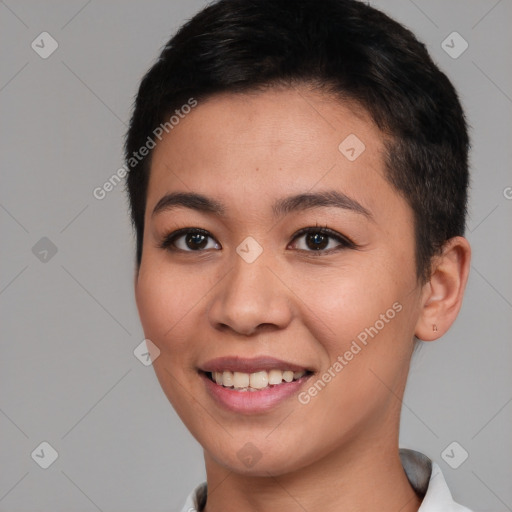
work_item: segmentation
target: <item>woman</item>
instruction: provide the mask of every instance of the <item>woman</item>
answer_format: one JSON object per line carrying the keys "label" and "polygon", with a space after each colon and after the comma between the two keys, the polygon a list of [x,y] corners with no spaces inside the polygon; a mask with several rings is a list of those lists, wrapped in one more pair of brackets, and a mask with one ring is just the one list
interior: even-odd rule
{"label": "woman", "polygon": [[421,453],[398,448],[400,409],[414,345],[441,337],[452,325],[460,309],[470,266],[470,248],[464,234],[467,199],[469,141],[464,115],[455,90],[411,32],[376,9],[355,0],[221,0],[205,8],[177,32],[141,83],[126,141],[127,185],[137,244],[135,291],[138,309],[159,382],[178,415],[204,449],[207,481],[192,491],[182,511],[380,510],[401,511],[469,510],[453,501],[439,466]]}

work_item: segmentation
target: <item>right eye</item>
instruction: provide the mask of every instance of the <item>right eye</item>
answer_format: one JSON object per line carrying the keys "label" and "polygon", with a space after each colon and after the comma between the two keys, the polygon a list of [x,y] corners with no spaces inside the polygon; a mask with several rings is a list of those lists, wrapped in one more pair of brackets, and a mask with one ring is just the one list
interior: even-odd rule
{"label": "right eye", "polygon": [[213,242],[213,246],[209,244],[208,239],[214,240],[209,232],[200,228],[183,228],[167,234],[166,234],[159,245],[160,248],[172,251],[195,252],[202,252],[205,250],[210,249],[221,248],[217,242]]}

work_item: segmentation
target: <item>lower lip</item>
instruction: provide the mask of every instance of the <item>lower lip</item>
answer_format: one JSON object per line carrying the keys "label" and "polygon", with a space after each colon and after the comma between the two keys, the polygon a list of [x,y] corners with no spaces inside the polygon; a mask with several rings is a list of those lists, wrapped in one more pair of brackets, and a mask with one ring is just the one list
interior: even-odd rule
{"label": "lower lip", "polygon": [[207,391],[217,404],[231,411],[241,413],[259,413],[268,411],[282,402],[291,396],[296,395],[301,387],[311,377],[311,373],[289,383],[285,382],[275,386],[269,387],[256,391],[239,391],[219,385],[213,382],[204,372],[198,373],[205,383]]}

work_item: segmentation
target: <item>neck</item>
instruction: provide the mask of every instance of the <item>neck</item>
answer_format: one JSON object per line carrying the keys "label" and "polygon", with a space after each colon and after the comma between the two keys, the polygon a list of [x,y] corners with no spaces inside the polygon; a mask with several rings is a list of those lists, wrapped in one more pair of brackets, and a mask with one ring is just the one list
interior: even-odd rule
{"label": "neck", "polygon": [[238,510],[246,512],[283,512],[283,510],[306,510],[310,512],[337,512],[345,510],[360,512],[377,509],[381,512],[417,512],[421,501],[410,484],[401,463],[398,446],[398,439],[383,439],[376,436],[373,443],[352,441],[349,447],[344,446],[309,465],[293,472],[277,476],[257,477],[234,473],[221,467],[205,453],[207,479],[209,492],[205,512],[220,512],[226,510]]}

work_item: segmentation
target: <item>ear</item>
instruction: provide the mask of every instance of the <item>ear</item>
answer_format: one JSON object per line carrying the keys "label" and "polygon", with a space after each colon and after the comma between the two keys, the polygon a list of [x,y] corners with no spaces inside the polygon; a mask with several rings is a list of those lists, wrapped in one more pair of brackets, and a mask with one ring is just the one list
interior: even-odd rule
{"label": "ear", "polygon": [[444,244],[441,255],[434,258],[430,280],[424,285],[420,305],[421,309],[415,330],[416,337],[424,341],[436,340],[447,332],[455,320],[461,307],[470,267],[471,249],[468,241],[464,237],[458,236],[450,239]]}

